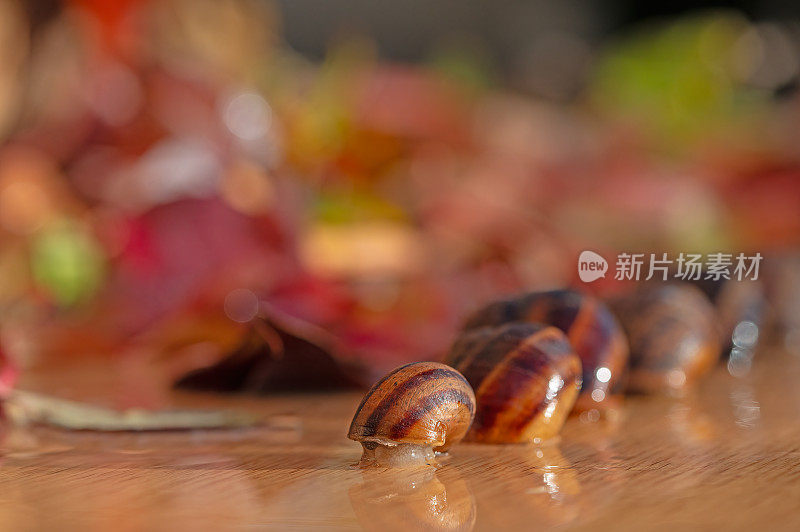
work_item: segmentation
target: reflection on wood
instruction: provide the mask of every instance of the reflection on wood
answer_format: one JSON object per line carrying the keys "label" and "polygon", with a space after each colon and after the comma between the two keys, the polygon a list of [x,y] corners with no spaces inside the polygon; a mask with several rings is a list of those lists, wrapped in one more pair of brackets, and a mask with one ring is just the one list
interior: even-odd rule
{"label": "reflection on wood", "polygon": [[552,446],[459,444],[439,459],[441,467],[419,479],[397,479],[394,474],[366,473],[357,467],[361,446],[346,438],[348,424],[361,396],[357,393],[256,397],[227,397],[167,392],[167,379],[150,383],[165,388],[144,393],[107,366],[23,375],[20,388],[98,403],[103,398],[117,405],[120,397],[160,397],[164,407],[238,409],[268,420],[267,426],[238,430],[115,434],[65,431],[43,427],[8,427],[0,433],[0,530],[39,529],[224,529],[248,527],[279,529],[358,529],[382,526],[386,530],[406,528],[410,519],[429,529],[492,530],[502,526],[518,530],[547,530],[555,527],[579,530],[622,530],[694,528],[781,529],[800,528],[800,390],[800,360],[776,351],[761,351],[748,374],[737,379],[720,366],[694,393],[678,399],[636,397],[628,400],[619,418],[596,421],[575,416],[567,421],[558,443]]}

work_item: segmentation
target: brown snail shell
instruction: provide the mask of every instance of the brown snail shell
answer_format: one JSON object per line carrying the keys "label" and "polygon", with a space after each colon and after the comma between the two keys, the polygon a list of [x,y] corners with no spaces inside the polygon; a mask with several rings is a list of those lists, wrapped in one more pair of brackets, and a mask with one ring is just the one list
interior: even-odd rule
{"label": "brown snail shell", "polygon": [[465,436],[475,415],[475,396],[470,385],[460,373],[451,367],[436,362],[420,362],[406,365],[392,371],[375,384],[366,394],[356,412],[347,437],[363,444],[364,449],[363,464],[374,462],[389,465],[404,465],[408,462],[430,461],[433,457],[433,451],[445,451]]}
{"label": "brown snail shell", "polygon": [[517,322],[509,324],[466,331],[457,339],[445,361],[462,372],[474,389],[477,402],[476,418],[466,438],[472,441],[495,443],[538,442],[552,437],[558,434],[574,404],[581,388],[581,362],[564,334],[556,327],[528,323]]}
{"label": "brown snail shell", "polygon": [[628,391],[642,393],[675,390],[692,383],[711,369],[719,359],[720,349],[720,334],[717,326],[715,310],[706,296],[697,288],[687,283],[668,283],[670,284],[645,286],[627,297],[616,301],[614,307],[627,334],[631,351],[629,366]]}
{"label": "brown snail shell", "polygon": [[576,353],[580,357],[583,369],[582,388],[575,410],[582,411],[608,406],[623,390],[624,384],[623,379],[629,355],[627,339],[617,319],[603,303],[593,297],[570,290],[553,290],[541,292],[534,292],[511,298],[494,302],[482,308],[468,319],[465,328],[470,329],[486,326],[494,326],[515,321],[538,323],[555,326],[566,334]]}

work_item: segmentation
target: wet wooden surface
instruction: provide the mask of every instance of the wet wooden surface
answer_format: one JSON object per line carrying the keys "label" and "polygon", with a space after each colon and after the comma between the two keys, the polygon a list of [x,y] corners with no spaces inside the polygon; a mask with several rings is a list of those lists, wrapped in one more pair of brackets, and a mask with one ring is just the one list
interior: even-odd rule
{"label": "wet wooden surface", "polygon": [[44,427],[5,427],[0,448],[0,530],[51,530],[362,529],[496,530],[500,527],[523,530],[551,529],[600,530],[748,529],[799,530],[800,520],[800,359],[774,350],[759,353],[751,371],[741,378],[732,377],[722,365],[696,392],[682,398],[633,398],[615,421],[570,420],[559,443],[542,447],[463,444],[441,459],[440,469],[411,472],[363,471],[353,467],[360,454],[360,446],[344,437],[360,394],[333,394],[257,399],[171,393],[155,371],[121,362],[111,367],[85,365],[80,369],[57,369],[27,374],[20,387],[117,407],[170,405],[238,408],[260,414],[266,426],[248,430],[105,434],[63,431]]}

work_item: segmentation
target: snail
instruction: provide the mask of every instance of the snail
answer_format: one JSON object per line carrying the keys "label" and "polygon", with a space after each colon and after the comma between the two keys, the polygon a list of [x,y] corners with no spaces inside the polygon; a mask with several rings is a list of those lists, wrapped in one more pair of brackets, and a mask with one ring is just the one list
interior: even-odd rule
{"label": "snail", "polygon": [[710,370],[718,359],[720,351],[720,334],[717,327],[715,310],[706,296],[697,288],[687,283],[670,283],[663,285],[652,285],[643,287],[627,297],[616,301],[614,307],[628,336],[630,348],[628,391],[640,393],[677,390],[695,381]]}
{"label": "snail", "polygon": [[417,362],[397,368],[378,381],[367,393],[358,407],[348,433],[348,438],[360,442],[364,448],[361,465],[405,466],[434,463],[434,452],[443,452],[462,439],[469,429],[475,414],[475,396],[470,385],[460,373],[451,367],[436,362]]}
{"label": "snail", "polygon": [[477,409],[474,422],[467,436],[467,440],[490,443],[540,442],[557,435],[574,404],[581,388],[581,362],[564,334],[556,327],[529,323],[516,322],[495,327],[486,327],[466,331],[456,340],[445,361],[460,371],[475,390]]}
{"label": "snail", "polygon": [[485,326],[492,326],[515,321],[539,323],[555,326],[566,334],[576,353],[580,357],[583,369],[581,393],[576,404],[575,410],[581,412],[614,404],[613,399],[622,392],[624,374],[628,358],[628,344],[621,327],[611,311],[598,299],[569,290],[555,290],[542,292],[534,292],[492,303],[482,308],[468,319],[465,327],[469,329]]}

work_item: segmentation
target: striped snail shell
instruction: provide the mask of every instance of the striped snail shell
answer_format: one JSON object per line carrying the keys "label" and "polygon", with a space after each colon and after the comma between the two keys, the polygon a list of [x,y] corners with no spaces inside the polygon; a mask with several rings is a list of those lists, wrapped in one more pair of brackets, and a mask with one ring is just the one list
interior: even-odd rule
{"label": "striped snail shell", "polygon": [[487,327],[466,331],[457,339],[445,361],[460,371],[474,388],[477,404],[475,419],[466,438],[472,441],[495,443],[538,442],[554,436],[559,432],[574,404],[581,388],[581,362],[564,334],[556,327],[529,323],[516,322],[495,327]]}
{"label": "striped snail shell", "polygon": [[628,336],[631,352],[628,385],[628,391],[642,393],[675,390],[690,384],[709,371],[720,357],[720,335],[716,322],[715,310],[706,296],[697,288],[687,283],[670,283],[670,284],[645,286],[629,296],[615,302],[614,307]]}
{"label": "striped snail shell", "polygon": [[580,357],[583,369],[581,393],[575,407],[578,412],[608,405],[615,396],[623,391],[623,379],[629,354],[627,340],[619,323],[609,309],[601,301],[568,289],[529,293],[512,298],[494,302],[482,308],[468,319],[465,328],[470,329],[487,326],[493,326],[516,321],[538,323],[555,326],[566,334],[576,353]]}
{"label": "striped snail shell", "polygon": [[431,462],[435,451],[445,451],[462,439],[467,432],[475,415],[475,397],[471,386],[459,372],[443,364],[432,362],[420,362],[406,365],[392,371],[375,384],[367,393],[359,405],[349,430],[348,438],[360,442],[364,448],[363,465],[374,463],[381,465],[409,465],[420,462]]}

